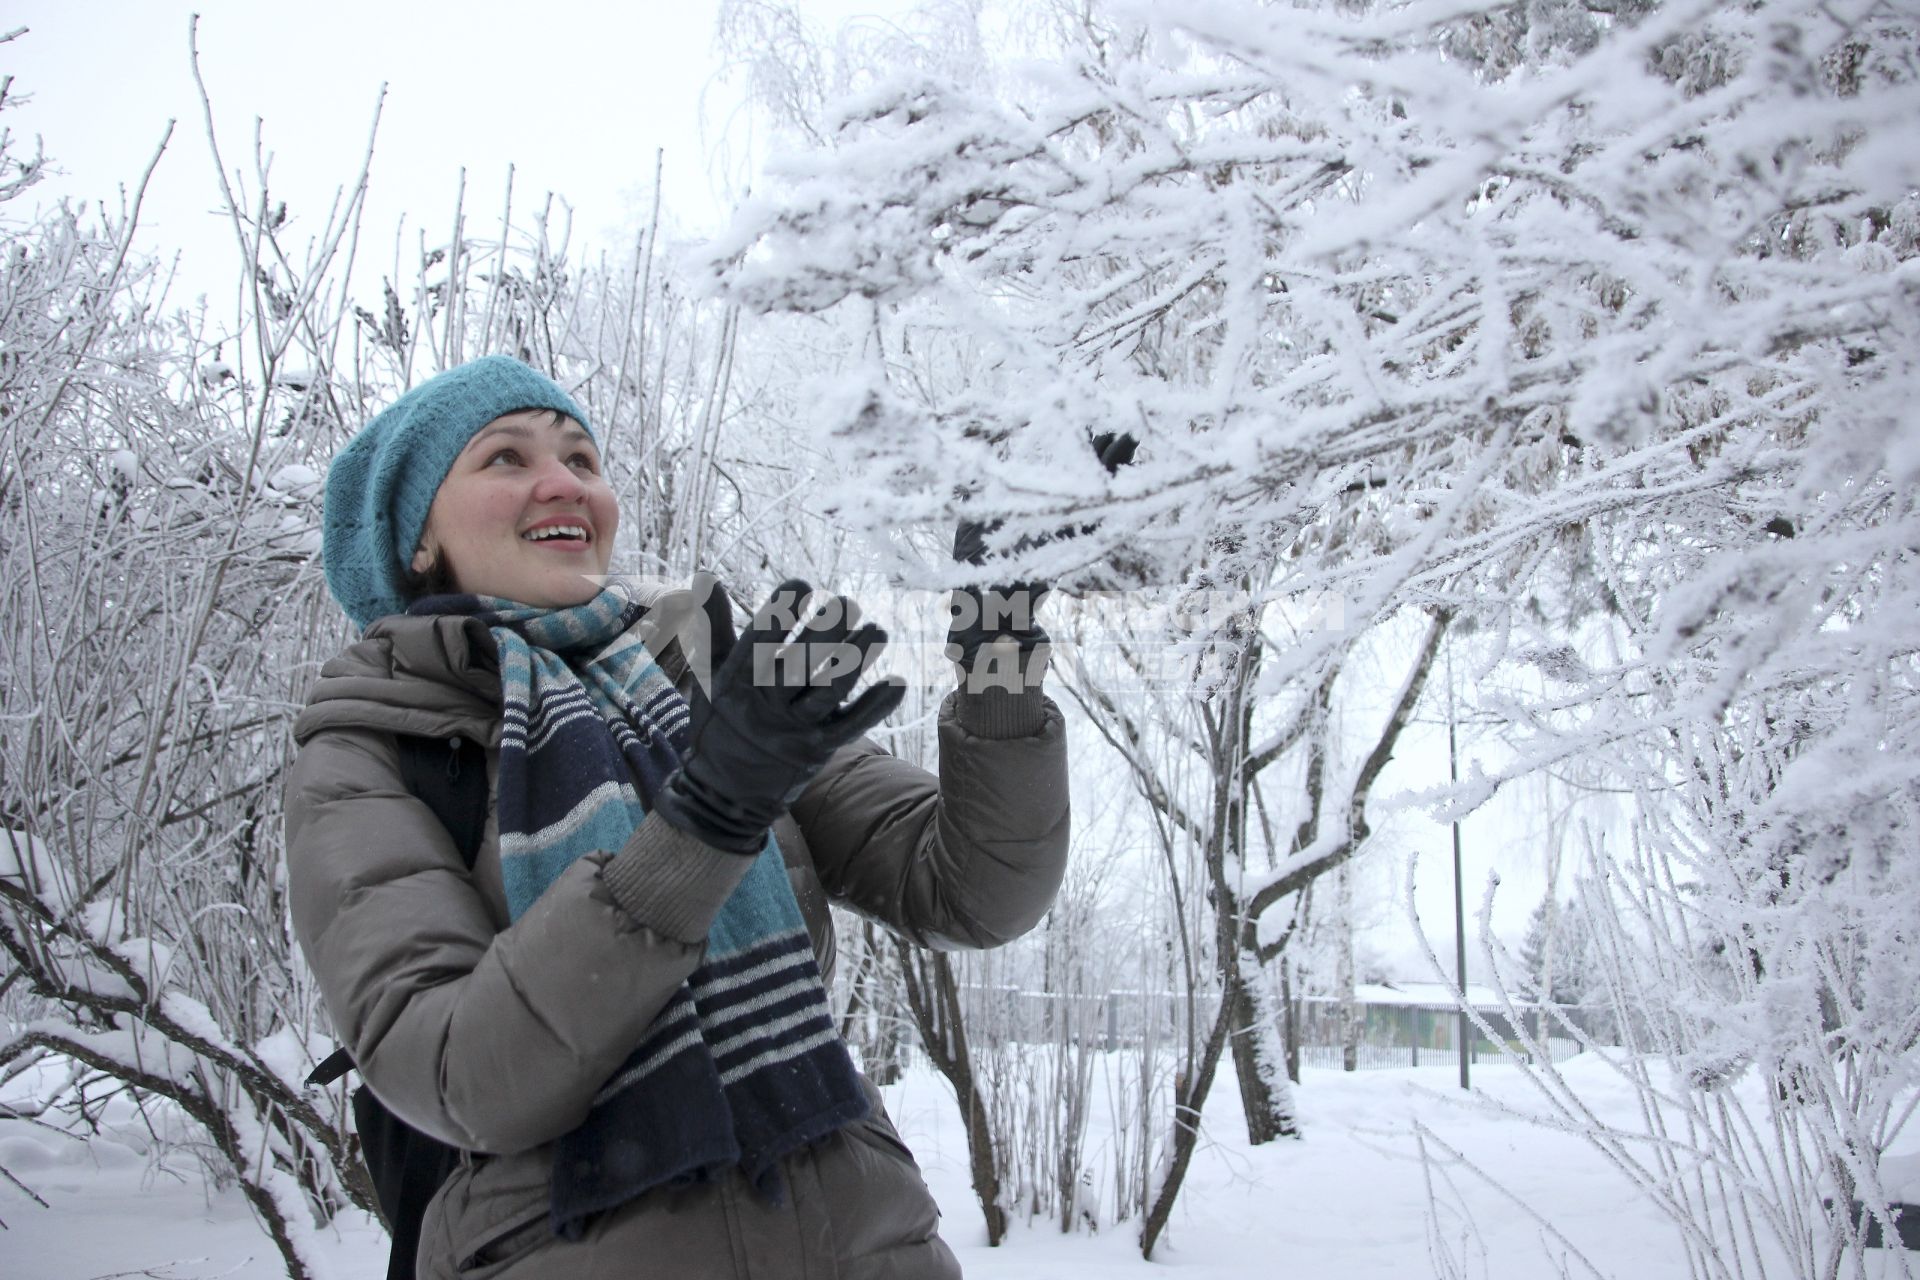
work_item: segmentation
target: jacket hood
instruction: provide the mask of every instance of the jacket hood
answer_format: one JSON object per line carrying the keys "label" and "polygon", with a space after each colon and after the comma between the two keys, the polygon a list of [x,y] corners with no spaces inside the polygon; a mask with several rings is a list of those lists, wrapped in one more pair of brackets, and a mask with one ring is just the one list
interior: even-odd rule
{"label": "jacket hood", "polygon": [[303,745],[315,734],[326,729],[371,729],[441,738],[464,736],[492,748],[498,743],[501,701],[497,650],[486,626],[474,617],[395,615],[376,620],[360,640],[326,663],[293,730],[296,743]]}

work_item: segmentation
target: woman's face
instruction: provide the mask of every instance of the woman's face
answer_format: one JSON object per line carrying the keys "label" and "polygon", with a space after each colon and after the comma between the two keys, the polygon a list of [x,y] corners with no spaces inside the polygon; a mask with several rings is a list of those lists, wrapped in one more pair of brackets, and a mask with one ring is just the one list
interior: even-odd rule
{"label": "woman's face", "polygon": [[599,453],[588,433],[571,419],[542,410],[509,413],[488,423],[464,448],[435,496],[412,568],[424,572],[438,555],[460,592],[496,596],[540,608],[582,604],[597,593],[608,567],[618,516],[613,492],[602,475]]}

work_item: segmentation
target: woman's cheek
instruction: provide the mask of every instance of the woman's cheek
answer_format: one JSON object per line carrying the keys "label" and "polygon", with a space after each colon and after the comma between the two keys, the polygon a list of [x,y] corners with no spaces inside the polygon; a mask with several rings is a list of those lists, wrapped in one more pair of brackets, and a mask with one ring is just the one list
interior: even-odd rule
{"label": "woman's cheek", "polygon": [[599,537],[602,567],[610,560],[612,547],[619,523],[619,511],[617,502],[611,488],[602,481],[596,487],[596,491],[589,494],[588,507]]}

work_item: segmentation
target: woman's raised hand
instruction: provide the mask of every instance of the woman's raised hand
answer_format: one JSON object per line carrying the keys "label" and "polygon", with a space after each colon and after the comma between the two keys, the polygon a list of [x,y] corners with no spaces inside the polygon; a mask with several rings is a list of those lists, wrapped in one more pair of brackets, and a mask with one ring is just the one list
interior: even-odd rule
{"label": "woman's raised hand", "polygon": [[905,696],[905,685],[895,677],[876,682],[848,701],[861,676],[887,642],[885,630],[859,622],[858,606],[846,596],[816,598],[810,585],[798,579],[784,582],[758,610],[746,635],[736,639],[724,590],[715,584],[707,599],[714,667],[710,691],[695,690],[691,698],[687,757],[655,798],[655,806],[669,822],[713,847],[744,855],[758,853],[768,829],[838,749],[862,735],[887,716]]}

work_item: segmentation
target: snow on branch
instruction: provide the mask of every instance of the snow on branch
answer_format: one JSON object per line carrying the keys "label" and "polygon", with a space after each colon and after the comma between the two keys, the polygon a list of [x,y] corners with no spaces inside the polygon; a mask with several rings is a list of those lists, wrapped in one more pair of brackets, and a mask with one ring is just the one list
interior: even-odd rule
{"label": "snow on branch", "polygon": [[[1898,37],[1897,15],[1883,7],[1772,3],[1734,12],[1704,3],[1628,6],[1612,17],[1559,9],[1536,62],[1510,72],[1482,46],[1505,10],[1496,6],[1278,7],[1222,1],[1151,14],[1156,33],[1129,62],[1048,63],[1028,76],[1016,101],[917,73],[886,77],[837,112],[819,150],[786,157],[711,257],[727,294],[756,311],[815,311],[851,300],[901,331],[974,346],[988,375],[952,393],[910,393],[884,361],[846,373],[817,418],[824,441],[852,455],[844,512],[879,529],[949,510],[956,473],[978,486],[976,501],[1028,532],[1068,511],[1107,517],[1080,557],[1142,546],[1176,573],[1234,534],[1268,527],[1295,537],[1338,495],[1329,482],[1344,468],[1451,470],[1501,423],[1518,426],[1512,454],[1475,496],[1534,498],[1509,517],[1492,509],[1471,533],[1486,548],[1538,537],[1542,518],[1582,516],[1544,495],[1621,449],[1686,433],[1685,388],[1746,386],[1776,405],[1824,397],[1823,431],[1897,430],[1888,409],[1914,389],[1909,267],[1920,177],[1911,150],[1894,147],[1917,103],[1883,36]],[[1119,425],[1144,437],[1152,475],[1108,482],[1072,460],[1074,439]],[[1433,563],[1469,567],[1482,553],[1445,541]],[[1681,488],[1678,475],[1640,499],[1654,505]]]}

